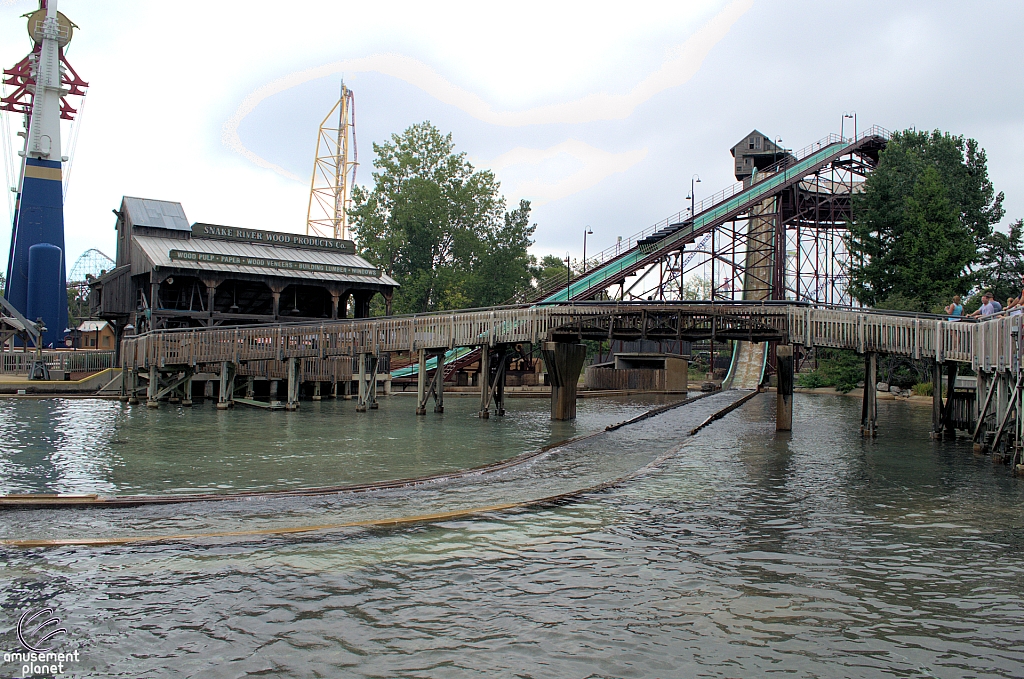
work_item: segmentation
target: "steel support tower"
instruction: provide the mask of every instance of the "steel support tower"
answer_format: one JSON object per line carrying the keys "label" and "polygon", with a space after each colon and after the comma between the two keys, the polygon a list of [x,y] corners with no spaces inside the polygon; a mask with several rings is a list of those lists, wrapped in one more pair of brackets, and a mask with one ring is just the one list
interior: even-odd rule
{"label": "steel support tower", "polygon": [[25,140],[20,173],[4,295],[20,312],[33,321],[41,317],[46,328],[42,341],[44,346],[55,346],[63,337],[68,321],[65,264],[62,165],[67,158],[62,155],[61,136],[61,120],[73,120],[76,111],[66,100],[69,95],[83,96],[88,85],[77,74],[64,57],[64,49],[71,39],[74,26],[64,15],[57,12],[56,0],[41,0],[40,9],[28,15],[28,31],[33,43],[32,51],[13,68],[4,70],[4,84],[13,87],[12,93],[0,100],[0,110],[23,114],[25,118],[24,130],[19,133]]}

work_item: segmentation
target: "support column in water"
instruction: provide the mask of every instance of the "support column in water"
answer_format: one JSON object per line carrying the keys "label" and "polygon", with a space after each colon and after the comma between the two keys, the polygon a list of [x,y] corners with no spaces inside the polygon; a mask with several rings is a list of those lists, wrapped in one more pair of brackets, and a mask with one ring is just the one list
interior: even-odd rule
{"label": "support column in water", "polygon": [[576,400],[578,380],[586,357],[586,346],[582,344],[574,344],[555,342],[545,342],[541,352],[551,384],[551,419],[564,421],[576,419]]}
{"label": "support column in water", "polygon": [[862,423],[861,432],[863,437],[874,438],[877,434],[877,353],[868,353],[865,357],[865,378],[862,409]]}
{"label": "support column in water", "polygon": [[794,373],[794,358],[792,345],[780,344],[776,348],[777,402],[776,419],[776,431],[792,431]]}

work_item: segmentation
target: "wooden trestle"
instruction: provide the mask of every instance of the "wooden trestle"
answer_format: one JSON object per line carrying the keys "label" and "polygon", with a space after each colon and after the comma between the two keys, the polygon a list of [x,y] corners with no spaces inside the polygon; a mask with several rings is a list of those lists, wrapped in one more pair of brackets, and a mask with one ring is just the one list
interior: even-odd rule
{"label": "wooden trestle", "polygon": [[[874,355],[891,354],[935,361],[937,375],[944,365],[952,387],[957,364],[968,365],[978,374],[978,398],[970,405],[976,443],[994,446],[1009,439],[1022,441],[1024,387],[1020,379],[1020,315],[982,322],[950,321],[941,317],[766,301],[735,303],[583,303],[544,305],[310,323],[155,331],[123,340],[121,351],[126,396],[137,403],[145,378],[147,403],[154,405],[171,393],[180,393],[184,402],[191,399],[189,376],[202,372],[220,374],[219,404],[231,405],[240,382],[251,396],[251,376],[264,378],[288,383],[285,407],[298,408],[300,383],[329,383],[334,396],[338,385],[358,380],[359,411],[375,408],[378,358],[391,351],[418,352],[421,369],[416,410],[424,414],[428,398],[435,398],[435,412],[443,412],[443,381],[437,368],[429,381],[425,363],[457,347],[482,348],[481,412],[503,413],[503,373],[507,347],[527,343],[541,349],[554,382],[552,414],[556,419],[571,419],[575,413],[575,383],[583,362],[568,359],[583,340],[726,340],[767,341],[802,348],[825,347],[854,350],[866,357],[866,387],[874,385]],[[958,409],[964,407],[950,387],[945,401],[937,388],[935,431],[948,429]],[[874,389],[865,388],[864,427],[868,436],[877,432]]]}

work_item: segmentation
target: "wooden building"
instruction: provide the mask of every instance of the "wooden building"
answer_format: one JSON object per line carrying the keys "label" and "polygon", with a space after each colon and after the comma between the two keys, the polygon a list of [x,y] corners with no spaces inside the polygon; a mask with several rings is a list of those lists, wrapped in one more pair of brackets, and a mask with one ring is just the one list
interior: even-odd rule
{"label": "wooden building", "polygon": [[117,249],[115,268],[90,283],[90,306],[93,316],[110,321],[120,337],[125,327],[132,326],[136,333],[157,329],[265,323],[368,316],[372,297],[381,294],[387,309],[397,282],[356,254],[354,242],[300,234],[265,231],[201,223],[189,224],[180,203],[124,196],[116,213]]}
{"label": "wooden building", "polygon": [[735,176],[739,182],[748,179],[755,169],[762,170],[771,166],[789,155],[788,151],[774,142],[767,136],[755,129],[732,147],[731,153],[734,158]]}
{"label": "wooden building", "polygon": [[115,350],[116,334],[112,325],[107,320],[85,320],[75,329],[77,337],[73,337],[73,345],[77,348],[94,350],[109,351]]}

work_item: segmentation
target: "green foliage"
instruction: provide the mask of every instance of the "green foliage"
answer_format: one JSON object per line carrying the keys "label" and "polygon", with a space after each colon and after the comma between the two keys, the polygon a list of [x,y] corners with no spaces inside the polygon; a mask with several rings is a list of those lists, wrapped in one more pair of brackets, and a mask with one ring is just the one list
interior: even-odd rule
{"label": "green foliage", "polygon": [[534,278],[538,284],[561,281],[564,283],[567,279],[568,270],[565,259],[560,258],[556,255],[545,255],[538,264],[534,266],[532,271]]}
{"label": "green foliage", "polygon": [[914,394],[922,396],[932,396],[934,392],[934,385],[930,382],[920,382],[913,385],[911,388]]}
{"label": "green foliage", "polygon": [[979,253],[978,263],[975,276],[980,289],[992,290],[997,300],[1005,305],[1008,298],[1021,296],[1024,274],[1024,223],[1019,219],[1010,224],[1008,233],[994,231],[990,236]]}
{"label": "green foliage", "polygon": [[808,388],[833,387],[842,393],[846,393],[856,387],[858,381],[863,380],[864,374],[863,358],[852,351],[833,349],[817,349],[817,368],[809,373],[801,373],[798,377],[797,382],[798,386]]}
{"label": "green foliage", "polygon": [[891,304],[907,310],[929,311],[948,302],[952,294],[966,294],[979,280],[973,268],[987,253],[996,260],[1004,242],[995,236],[993,227],[1004,216],[1002,193],[996,194],[988,178],[986,153],[975,140],[936,131],[931,133],[909,130],[894,134],[880,156],[879,165],[865,180],[865,190],[854,197],[855,222],[851,224],[848,246],[855,259],[851,272],[851,293],[863,303],[876,307],[892,299]]}
{"label": "green foliage", "polygon": [[498,304],[531,283],[531,259],[527,252],[535,226],[529,223],[530,203],[522,200],[517,209],[507,213],[495,176],[488,170],[475,170],[462,153],[455,153],[451,135],[444,135],[427,121],[392,136],[390,142],[373,145],[376,156],[373,190],[357,186],[353,190],[353,231],[362,255],[401,283],[393,298],[394,313],[422,312]]}

